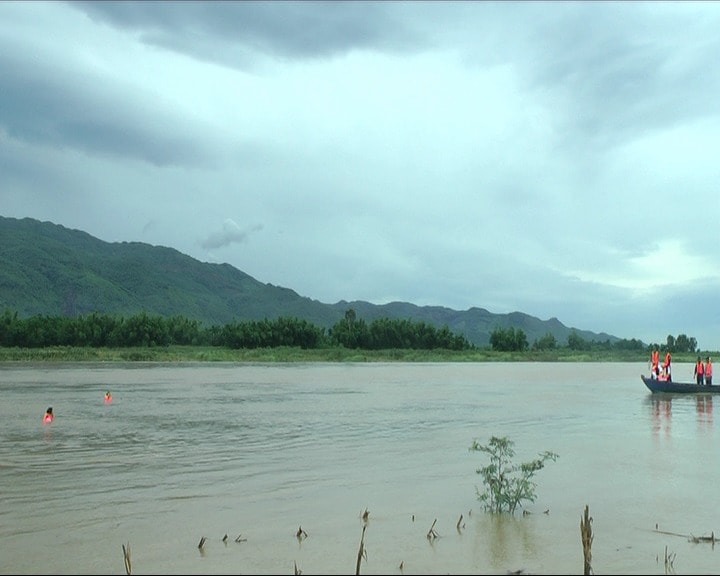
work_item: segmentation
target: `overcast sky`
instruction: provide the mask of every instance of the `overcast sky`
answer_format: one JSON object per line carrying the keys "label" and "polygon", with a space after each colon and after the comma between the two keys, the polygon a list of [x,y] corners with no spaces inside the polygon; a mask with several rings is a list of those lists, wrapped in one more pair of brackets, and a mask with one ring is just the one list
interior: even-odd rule
{"label": "overcast sky", "polygon": [[712,2],[151,2],[0,2],[0,216],[48,221],[85,232],[107,242],[135,241],[171,247],[204,262],[228,263],[264,283],[285,287],[323,303],[364,300],[377,304],[399,301],[464,310],[478,306],[494,313],[523,312],[545,320],[556,316],[566,326],[662,344],[669,335],[695,337],[702,349],[720,350],[720,3]]}

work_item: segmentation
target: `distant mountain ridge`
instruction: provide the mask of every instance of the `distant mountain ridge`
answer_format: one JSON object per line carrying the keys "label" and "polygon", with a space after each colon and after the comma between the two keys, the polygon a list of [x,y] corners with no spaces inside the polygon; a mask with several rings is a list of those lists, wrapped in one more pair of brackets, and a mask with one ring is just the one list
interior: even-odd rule
{"label": "distant mountain ridge", "polygon": [[493,331],[496,327],[523,329],[530,344],[548,333],[552,334],[559,344],[566,344],[568,336],[573,330],[585,340],[616,342],[619,337],[564,326],[556,317],[546,321],[520,312],[498,315],[476,306],[463,312],[440,306],[422,306],[401,302],[378,305],[363,301],[340,301],[332,305],[301,296],[290,289],[262,283],[228,264],[204,263],[171,248],[138,242],[107,243],[84,232],[29,218],[18,219],[0,216],[0,311],[10,309],[22,317],[39,315],[72,316],[96,313],[130,316],[143,312],[165,316],[184,316],[210,326],[233,322],[288,317],[304,319],[320,327],[330,328],[351,308],[368,323],[379,318],[411,319],[440,327],[447,326],[452,332],[463,335],[475,345],[486,346]]}

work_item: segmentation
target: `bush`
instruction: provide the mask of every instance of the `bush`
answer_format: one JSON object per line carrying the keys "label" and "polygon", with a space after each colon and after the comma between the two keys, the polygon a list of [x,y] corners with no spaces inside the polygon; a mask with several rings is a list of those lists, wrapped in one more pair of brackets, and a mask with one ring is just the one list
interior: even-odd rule
{"label": "bush", "polygon": [[476,487],[478,500],[482,502],[486,510],[492,513],[508,512],[514,515],[515,509],[525,501],[535,502],[536,497],[535,490],[537,485],[532,479],[538,470],[543,468],[546,461],[550,460],[554,461],[558,458],[557,454],[547,451],[539,454],[539,458],[529,462],[518,464],[511,463],[515,453],[513,448],[514,442],[505,437],[492,436],[488,445],[480,445],[476,439],[469,450],[485,452],[490,456],[490,464],[475,471],[483,477],[485,488],[482,492]]}

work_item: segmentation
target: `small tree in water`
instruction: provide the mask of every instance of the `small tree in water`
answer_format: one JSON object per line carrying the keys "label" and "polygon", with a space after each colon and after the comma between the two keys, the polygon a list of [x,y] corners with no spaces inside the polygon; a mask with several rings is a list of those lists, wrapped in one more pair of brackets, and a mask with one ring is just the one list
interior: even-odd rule
{"label": "small tree in water", "polygon": [[485,452],[490,456],[490,464],[475,471],[483,477],[485,489],[482,493],[476,486],[478,498],[484,505],[486,510],[493,513],[508,512],[513,514],[518,506],[525,501],[535,502],[536,497],[535,490],[536,484],[532,479],[537,472],[544,467],[546,461],[550,460],[555,461],[559,456],[555,453],[548,451],[539,454],[539,458],[529,462],[517,464],[512,462],[515,452],[513,448],[514,442],[505,437],[500,438],[492,436],[488,445],[483,445],[474,440],[470,450]]}

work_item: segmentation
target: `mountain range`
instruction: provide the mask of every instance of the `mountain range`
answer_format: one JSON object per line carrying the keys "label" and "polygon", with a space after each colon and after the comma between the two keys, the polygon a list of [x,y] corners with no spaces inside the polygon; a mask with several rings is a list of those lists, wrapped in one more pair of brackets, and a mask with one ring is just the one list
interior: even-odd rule
{"label": "mountain range", "polygon": [[374,304],[364,301],[344,301],[325,303],[300,295],[291,289],[261,282],[230,265],[202,262],[171,248],[138,242],[106,242],[81,231],[50,222],[27,218],[20,219],[0,216],[0,311],[8,309],[23,318],[37,315],[71,316],[95,313],[130,316],[143,312],[153,315],[186,317],[210,326],[234,322],[288,317],[302,319],[324,328],[330,328],[350,309],[367,322],[382,318],[422,321],[440,328],[445,326],[477,346],[487,346],[492,332],[497,328],[523,329],[529,344],[549,333],[563,346],[573,331],[587,341],[614,342],[620,339],[616,336],[563,325],[557,318],[543,320],[521,312],[498,314],[476,307],[461,311],[439,306],[419,306],[405,302]]}

